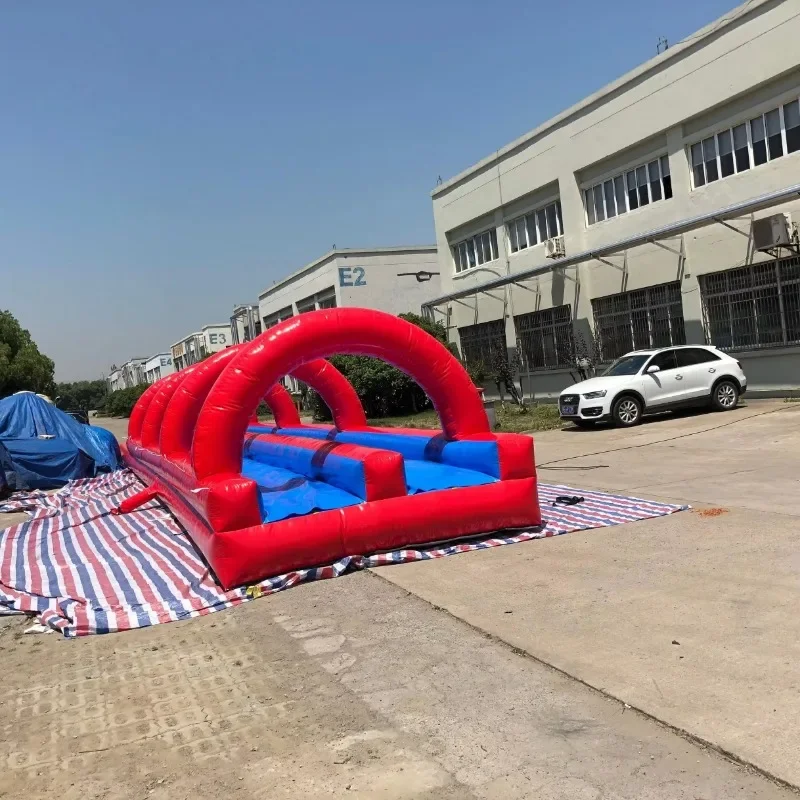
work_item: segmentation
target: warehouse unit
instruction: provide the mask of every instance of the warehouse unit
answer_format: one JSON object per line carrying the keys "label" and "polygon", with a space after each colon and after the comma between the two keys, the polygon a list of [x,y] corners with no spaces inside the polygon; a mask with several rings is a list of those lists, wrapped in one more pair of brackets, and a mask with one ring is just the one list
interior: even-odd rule
{"label": "warehouse unit", "polygon": [[231,328],[229,324],[210,324],[202,327],[200,331],[188,335],[171,346],[171,354],[175,372],[205,359],[207,356],[220,351],[231,345]]}
{"label": "warehouse unit", "polygon": [[119,388],[130,388],[145,383],[145,358],[132,358],[120,368],[120,377],[117,384],[121,384]]}
{"label": "warehouse unit", "polygon": [[684,343],[710,343],[738,355],[755,391],[778,393],[800,387],[800,263],[796,222],[800,220],[800,78],[796,44],[800,35],[800,10],[795,2],[752,0],[442,185],[432,193],[443,295],[426,304],[427,313],[446,323],[468,362],[489,361],[498,350],[513,355],[526,395],[550,398],[589,369],[632,349]]}
{"label": "warehouse unit", "polygon": [[109,375],[106,380],[107,382],[109,392],[119,391],[126,388],[124,383],[123,372],[121,368],[113,367],[112,368]]}
{"label": "warehouse unit", "polygon": [[258,306],[254,304],[241,304],[235,306],[230,320],[231,342],[233,344],[243,343],[251,340],[261,333],[261,322],[259,318]]}
{"label": "warehouse unit", "polygon": [[436,246],[431,245],[333,250],[264,290],[259,295],[259,316],[264,330],[293,315],[326,308],[355,306],[378,309],[395,314],[407,312],[420,313],[422,304],[440,293]]}
{"label": "warehouse unit", "polygon": [[[258,314],[264,331],[284,320],[309,311],[348,306],[372,308],[395,314],[411,312],[420,314],[423,304],[441,293],[439,279],[436,247],[432,245],[333,250],[264,290],[259,295]],[[297,381],[288,377],[284,382],[293,391],[298,389]]]}
{"label": "warehouse unit", "polygon": [[160,353],[151,357],[145,362],[144,369],[145,382],[151,384],[175,371],[171,355],[170,353]]}

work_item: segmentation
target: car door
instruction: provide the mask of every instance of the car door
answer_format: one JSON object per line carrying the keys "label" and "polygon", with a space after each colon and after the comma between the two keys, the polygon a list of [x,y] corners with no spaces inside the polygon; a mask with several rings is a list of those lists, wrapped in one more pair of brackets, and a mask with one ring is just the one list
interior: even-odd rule
{"label": "car door", "polygon": [[[673,348],[656,353],[645,366],[642,373],[643,383],[643,392],[647,406],[652,407],[666,406],[677,401],[677,397],[683,389],[681,379],[677,378],[677,365],[676,352]],[[649,373],[646,371],[653,366],[659,366],[658,371]]]}
{"label": "car door", "polygon": [[722,359],[711,351],[704,348],[694,348],[689,347],[677,349],[676,354],[678,369],[677,373],[682,375],[685,400],[705,398],[709,396],[714,382],[719,376]]}

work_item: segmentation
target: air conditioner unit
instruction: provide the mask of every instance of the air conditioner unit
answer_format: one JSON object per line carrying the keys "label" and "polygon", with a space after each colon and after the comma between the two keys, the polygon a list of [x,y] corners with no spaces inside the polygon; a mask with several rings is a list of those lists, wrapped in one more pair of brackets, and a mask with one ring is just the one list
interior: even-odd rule
{"label": "air conditioner unit", "polygon": [[563,258],[565,254],[564,236],[558,236],[553,238],[549,239],[544,242],[545,252],[547,258]]}
{"label": "air conditioner unit", "polygon": [[780,213],[753,221],[752,228],[754,246],[757,251],[768,251],[778,247],[791,245],[793,241],[793,228],[790,213]]}

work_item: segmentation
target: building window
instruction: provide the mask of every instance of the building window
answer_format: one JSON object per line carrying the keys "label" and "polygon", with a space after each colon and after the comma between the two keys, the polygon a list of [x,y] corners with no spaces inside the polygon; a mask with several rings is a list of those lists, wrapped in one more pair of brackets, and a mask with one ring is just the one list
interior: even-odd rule
{"label": "building window", "polygon": [[298,315],[319,309],[332,308],[336,308],[336,297],[334,287],[330,288],[317,293],[315,295],[302,299],[296,303]]}
{"label": "building window", "polygon": [[772,161],[785,155],[800,150],[800,102],[796,99],[750,120],[706,138],[690,146],[693,188],[698,188],[706,184]]}
{"label": "building window", "polygon": [[505,331],[505,323],[502,319],[459,328],[459,334],[461,345],[461,353],[463,361],[468,364],[480,364],[491,365],[493,353],[500,353],[504,358],[507,354]]}
{"label": "building window", "polygon": [[293,311],[291,306],[290,306],[263,318],[263,328],[266,330],[293,316]]}
{"label": "building window", "polygon": [[570,305],[565,305],[537,312],[514,316],[516,334],[520,344],[524,368],[529,372],[540,370],[568,367],[572,365],[573,337]]}
{"label": "building window", "polygon": [[800,343],[800,258],[795,257],[699,276],[707,340],[711,344],[723,350],[755,349]]}
{"label": "building window", "polygon": [[601,361],[611,361],[631,351],[685,344],[685,335],[680,284],[678,281],[592,300],[596,335]]}
{"label": "building window", "polygon": [[301,300],[296,303],[297,309],[297,313],[301,314],[316,310],[316,306],[315,297],[311,296],[312,297]]}
{"label": "building window", "polygon": [[457,273],[489,262],[498,258],[498,250],[496,230],[490,229],[458,243],[452,246],[452,250]]}
{"label": "building window", "polygon": [[336,300],[335,289],[330,289],[317,295],[317,305],[320,310],[332,308],[336,308]]}
{"label": "building window", "polygon": [[584,190],[587,225],[591,225],[623,214],[654,202],[672,198],[672,189],[668,156],[663,156],[613,177]]}
{"label": "building window", "polygon": [[560,200],[521,216],[507,223],[507,229],[511,254],[542,243],[548,239],[563,235],[564,231]]}

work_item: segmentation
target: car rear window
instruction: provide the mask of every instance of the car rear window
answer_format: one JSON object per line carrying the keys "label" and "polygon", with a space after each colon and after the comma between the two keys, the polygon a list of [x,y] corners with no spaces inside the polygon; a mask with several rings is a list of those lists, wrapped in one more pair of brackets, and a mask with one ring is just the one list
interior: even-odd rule
{"label": "car rear window", "polygon": [[720,360],[720,357],[708,350],[701,348],[687,348],[677,350],[677,361],[679,367],[685,367]]}

